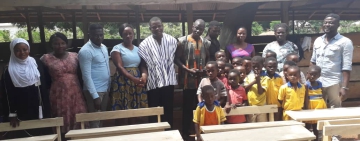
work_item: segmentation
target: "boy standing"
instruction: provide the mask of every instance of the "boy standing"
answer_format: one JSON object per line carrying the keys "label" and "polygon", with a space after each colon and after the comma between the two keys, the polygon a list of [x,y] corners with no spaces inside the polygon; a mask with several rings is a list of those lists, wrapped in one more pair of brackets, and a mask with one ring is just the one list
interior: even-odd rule
{"label": "boy standing", "polygon": [[[266,72],[262,71],[263,65],[264,62],[262,57],[260,56],[254,56],[251,61],[251,65],[253,69],[254,74],[254,78],[248,75],[245,79],[245,88],[248,92],[247,97],[248,95],[249,105],[252,106],[262,106],[266,104],[266,92],[268,88],[269,78],[269,77],[260,74],[264,73]],[[249,115],[249,122],[264,122],[268,121],[267,116],[267,114],[263,113],[265,114],[257,114]]]}
{"label": "boy standing", "polygon": [[299,82],[300,75],[300,71],[299,67],[295,66],[292,66],[288,68],[286,77],[290,81],[280,87],[279,92],[278,99],[281,104],[282,104],[283,114],[283,120],[291,120],[291,118],[284,112],[289,111],[296,111],[304,109],[307,109],[308,101],[308,95],[307,88]]}

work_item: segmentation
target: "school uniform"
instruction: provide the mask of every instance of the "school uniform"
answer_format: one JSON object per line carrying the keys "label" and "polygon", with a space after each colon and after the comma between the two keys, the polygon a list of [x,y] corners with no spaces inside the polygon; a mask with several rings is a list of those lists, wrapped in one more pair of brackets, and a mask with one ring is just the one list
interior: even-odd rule
{"label": "school uniform", "polygon": [[283,120],[291,120],[291,118],[284,112],[289,111],[297,111],[302,110],[303,106],[304,106],[304,102],[306,90],[305,86],[298,82],[297,85],[297,89],[294,89],[289,81],[287,83],[281,86],[279,90],[278,100],[283,101],[282,103],[283,113]]}
{"label": "school uniform", "polygon": [[[269,83],[268,88],[266,92],[266,101],[268,105],[278,105],[276,106],[281,107],[281,105],[278,100],[279,89],[284,83],[282,77],[277,73],[275,73],[273,77],[274,78],[270,78],[269,76]],[[260,75],[264,76],[268,76],[267,72],[265,70],[265,72]]]}
{"label": "school uniform", "polygon": [[[326,109],[327,107],[325,100],[323,99],[322,90],[322,83],[320,81],[316,81],[318,84],[318,86],[314,87],[310,85],[312,84],[308,81],[307,80],[306,85],[308,88],[309,98],[309,102],[308,109]],[[316,121],[308,121],[305,123],[315,124],[318,122]]]}
{"label": "school uniform", "polygon": [[200,126],[213,125],[218,125],[227,120],[226,119],[226,118],[222,108],[221,107],[219,102],[218,101],[214,101],[214,108],[212,111],[208,110],[205,104],[205,101],[203,101],[199,103],[194,113],[194,115],[193,122],[199,124]]}

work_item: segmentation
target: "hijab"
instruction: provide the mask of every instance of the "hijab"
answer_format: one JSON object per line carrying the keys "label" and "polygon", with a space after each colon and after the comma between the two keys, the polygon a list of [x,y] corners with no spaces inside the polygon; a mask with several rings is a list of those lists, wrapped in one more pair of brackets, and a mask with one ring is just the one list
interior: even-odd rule
{"label": "hijab", "polygon": [[11,54],[9,64],[9,68],[8,68],[10,76],[14,86],[17,87],[26,87],[34,84],[40,81],[40,74],[37,68],[38,66],[34,58],[29,56],[26,59],[22,60],[16,57],[14,51],[15,46],[20,43],[23,43],[27,45],[29,50],[30,50],[30,48],[29,44],[26,40],[21,38],[18,38],[13,40],[10,44],[10,48]]}

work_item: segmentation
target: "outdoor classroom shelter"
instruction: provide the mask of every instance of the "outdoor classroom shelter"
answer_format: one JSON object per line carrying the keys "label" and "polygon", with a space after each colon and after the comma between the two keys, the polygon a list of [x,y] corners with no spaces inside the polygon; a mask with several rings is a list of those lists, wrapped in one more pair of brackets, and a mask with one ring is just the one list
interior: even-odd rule
{"label": "outdoor classroom shelter", "polygon": [[[84,30],[84,39],[76,39],[76,23],[81,22],[83,26],[82,29],[87,29],[90,22],[117,22],[122,23],[126,22],[131,23],[139,29],[139,23],[148,22],[151,17],[156,16],[160,17],[165,22],[182,22],[182,35],[188,34],[191,29],[193,21],[200,18],[208,22],[215,20],[223,22],[223,25],[220,37],[220,42],[222,48],[233,41],[236,29],[242,25],[251,30],[251,25],[253,21],[271,21],[280,20],[285,23],[295,20],[323,20],[326,15],[332,12],[340,15],[342,20],[360,20],[360,0],[100,0],[102,1],[94,0],[1,0],[0,11],[0,23],[13,23],[26,22],[29,39],[31,46],[31,54],[35,56],[40,56],[47,52],[47,40],[45,42],[44,23],[51,22],[72,22],[73,39],[69,43],[71,51],[78,51],[81,46],[88,40],[87,34],[87,30]],[[357,55],[360,50],[360,33],[343,34],[353,40],[354,46],[353,69],[349,86],[350,90],[348,96],[348,100],[342,104],[345,106],[356,106],[360,105],[360,95],[355,87],[360,85],[360,56]],[[266,44],[275,40],[275,36],[252,36],[248,32],[247,42],[254,44],[257,52],[261,52]],[[0,64],[5,65],[10,56],[9,43],[0,43]],[[41,43],[33,43],[31,32],[31,25],[38,24],[40,33]],[[307,69],[312,51],[305,50],[304,60],[299,64],[304,72]],[[181,90],[176,90],[174,103],[176,107],[181,107],[182,103],[182,94]],[[121,42],[121,39],[115,40],[105,39],[104,43],[110,50],[115,45]],[[310,35],[290,35],[290,38],[301,38],[305,36],[312,36],[312,43],[320,34],[314,34]],[[175,121],[181,121],[181,110],[175,110]],[[141,41],[140,36],[140,30],[137,31],[137,40],[133,43],[137,45]],[[181,122],[173,124],[177,127],[181,126]],[[185,23],[188,23],[188,29],[185,29]],[[116,71],[113,66],[112,72]],[[290,27],[292,31],[295,28]],[[0,72],[2,72],[2,66]]]}

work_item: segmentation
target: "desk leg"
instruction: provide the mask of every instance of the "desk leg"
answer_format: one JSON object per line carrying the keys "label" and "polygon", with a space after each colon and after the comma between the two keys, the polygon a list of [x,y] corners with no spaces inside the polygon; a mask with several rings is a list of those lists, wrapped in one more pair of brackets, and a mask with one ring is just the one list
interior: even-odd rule
{"label": "desk leg", "polygon": [[269,113],[269,121],[272,122],[274,121],[274,113]]}

